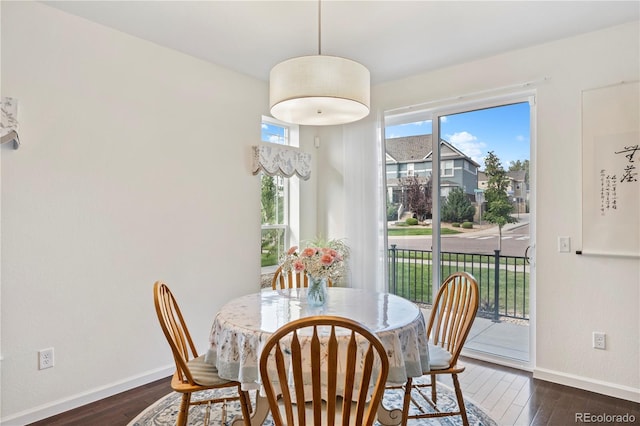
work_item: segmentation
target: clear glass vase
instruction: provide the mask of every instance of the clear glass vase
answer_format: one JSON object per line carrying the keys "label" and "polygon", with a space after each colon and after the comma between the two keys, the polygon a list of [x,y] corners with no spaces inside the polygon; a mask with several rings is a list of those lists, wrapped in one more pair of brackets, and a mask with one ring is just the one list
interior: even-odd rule
{"label": "clear glass vase", "polygon": [[308,278],[307,299],[308,305],[317,307],[320,306],[324,306],[327,300],[327,277],[314,277],[308,274],[307,273]]}

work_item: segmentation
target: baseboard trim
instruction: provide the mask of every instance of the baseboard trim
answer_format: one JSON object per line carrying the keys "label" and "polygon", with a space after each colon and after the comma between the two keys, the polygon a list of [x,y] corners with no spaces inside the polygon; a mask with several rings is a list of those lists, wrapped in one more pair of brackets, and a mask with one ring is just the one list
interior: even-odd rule
{"label": "baseboard trim", "polygon": [[175,369],[175,364],[171,365],[154,370],[113,383],[62,399],[55,401],[0,419],[0,424],[8,426],[13,425],[23,425],[42,420],[47,418],[82,406],[117,394],[172,375]]}
{"label": "baseboard trim", "polygon": [[633,388],[631,387],[584,377],[536,367],[533,371],[534,378],[576,388],[601,394],[634,402],[640,403],[640,389]]}

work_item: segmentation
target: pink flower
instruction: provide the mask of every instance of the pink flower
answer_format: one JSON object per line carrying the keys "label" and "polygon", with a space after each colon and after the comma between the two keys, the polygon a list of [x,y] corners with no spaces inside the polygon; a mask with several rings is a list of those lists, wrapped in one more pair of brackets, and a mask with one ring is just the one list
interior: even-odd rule
{"label": "pink flower", "polygon": [[307,247],[309,248],[306,248],[302,251],[301,256],[307,257],[311,257],[315,255],[318,251],[317,249],[312,247]]}
{"label": "pink flower", "polygon": [[329,254],[323,254],[320,259],[321,264],[325,266],[327,266],[331,265],[334,261],[334,257]]}
{"label": "pink flower", "polygon": [[305,272],[315,277],[322,277],[334,279],[338,279],[342,276],[344,256],[337,250],[331,247],[311,246],[304,248],[297,246],[291,246],[283,257],[282,269],[288,271],[298,273]]}
{"label": "pink flower", "polygon": [[305,268],[304,264],[302,261],[298,260],[293,263],[293,267],[296,272],[300,272],[304,270]]}

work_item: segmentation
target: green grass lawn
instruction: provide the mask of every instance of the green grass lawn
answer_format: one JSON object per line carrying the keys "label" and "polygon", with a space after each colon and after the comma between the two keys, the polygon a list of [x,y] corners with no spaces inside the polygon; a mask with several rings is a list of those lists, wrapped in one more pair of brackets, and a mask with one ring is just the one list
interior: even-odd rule
{"label": "green grass lawn", "polygon": [[[403,236],[426,235],[432,235],[432,227],[423,227],[418,226],[414,227],[388,228],[388,236]],[[441,228],[441,235],[452,234],[458,234],[462,232],[454,230],[447,228]]]}
{"label": "green grass lawn", "polygon": [[[399,262],[396,267],[397,279],[395,293],[401,296],[417,302],[432,303],[432,293],[431,264],[425,262],[431,261],[431,253],[423,253],[420,258],[413,258]],[[499,311],[515,316],[529,315],[528,287],[529,279],[528,273],[499,270]],[[491,313],[494,301],[495,279],[495,269],[486,267],[481,269],[474,268],[469,265],[446,265],[442,266],[442,276],[445,277],[456,271],[466,271],[472,274],[478,280],[480,296],[480,310],[487,310]]]}

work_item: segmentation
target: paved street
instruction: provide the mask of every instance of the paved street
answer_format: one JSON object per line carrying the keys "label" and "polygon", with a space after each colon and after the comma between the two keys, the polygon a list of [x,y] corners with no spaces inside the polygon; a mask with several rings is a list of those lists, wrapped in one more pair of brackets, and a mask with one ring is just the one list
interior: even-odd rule
{"label": "paved street", "polygon": [[[497,226],[487,229],[452,235],[442,235],[442,251],[446,252],[488,254],[493,254],[498,247],[499,232]],[[526,250],[530,243],[528,215],[521,214],[520,222],[515,224],[508,224],[503,229],[501,254],[507,256],[524,256]],[[432,250],[432,236],[408,236],[406,237],[388,237],[388,245],[395,244],[399,249]]]}

